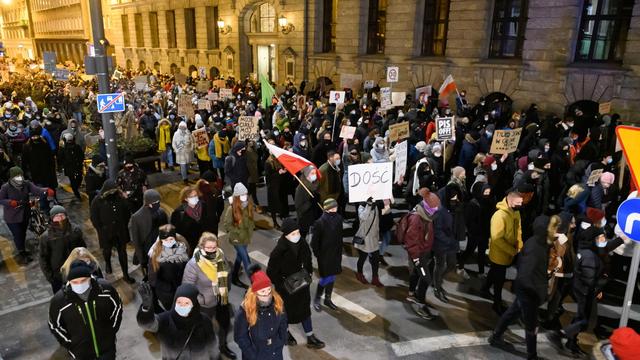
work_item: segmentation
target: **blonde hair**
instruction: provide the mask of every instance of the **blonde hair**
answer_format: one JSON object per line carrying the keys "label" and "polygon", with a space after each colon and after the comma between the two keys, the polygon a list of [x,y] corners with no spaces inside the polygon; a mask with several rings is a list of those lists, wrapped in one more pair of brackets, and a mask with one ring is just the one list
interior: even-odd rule
{"label": "blonde hair", "polygon": [[575,185],[571,186],[567,192],[567,196],[570,198],[574,199],[579,195],[585,190],[580,184],[573,184]]}
{"label": "blonde hair", "polygon": [[[257,321],[257,306],[258,300],[257,296],[249,286],[242,304],[243,309],[244,309],[249,327],[253,327]],[[278,316],[284,312],[284,306],[283,301],[281,297],[277,292],[273,286],[271,288],[271,293],[273,297],[274,308]]]}
{"label": "blonde hair", "polygon": [[555,242],[556,234],[562,222],[562,219],[557,215],[553,215],[550,219],[547,229],[547,236],[546,241],[549,245],[554,243]]}
{"label": "blonde hair", "polygon": [[[149,259],[152,270],[155,272],[158,270],[159,266],[158,258],[162,252],[163,244],[162,246],[162,241],[158,238],[152,246],[151,254]],[[185,238],[181,235],[176,233],[175,240],[185,246],[187,254],[191,253],[190,252],[189,245]],[[175,226],[170,224],[166,224],[159,227],[159,231],[169,232],[170,231],[175,230]]]}
{"label": "blonde hair", "polygon": [[85,247],[77,247],[73,249],[68,257],[61,267],[60,271],[64,279],[66,279],[72,263],[77,260],[90,260],[93,264],[98,264],[98,262],[94,255]]}
{"label": "blonde hair", "polygon": [[218,237],[214,234],[210,232],[203,232],[199,239],[198,246],[201,249],[203,249],[206,242],[214,242],[218,245]]}

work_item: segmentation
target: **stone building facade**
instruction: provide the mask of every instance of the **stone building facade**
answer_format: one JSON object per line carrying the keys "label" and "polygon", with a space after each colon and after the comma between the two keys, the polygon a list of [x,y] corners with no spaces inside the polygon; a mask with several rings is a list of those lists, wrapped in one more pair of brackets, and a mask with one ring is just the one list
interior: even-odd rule
{"label": "stone building facade", "polygon": [[5,55],[11,57],[21,57],[24,59],[31,59],[35,57],[35,53],[33,45],[31,23],[27,0],[16,0],[7,4],[3,4],[0,8],[0,12],[2,28],[2,40],[5,51]]}
{"label": "stone building facade", "polygon": [[[110,41],[116,45],[116,58],[119,65],[132,68],[146,67],[186,73],[204,67],[208,74],[241,77],[254,73],[267,73],[274,82],[309,80],[311,84],[326,77],[339,88],[345,76],[373,81],[380,86],[387,86],[385,73],[388,66],[398,66],[400,70],[399,82],[393,84],[394,91],[412,91],[421,85],[432,85],[437,88],[448,74],[452,74],[460,89],[466,89],[470,99],[475,102],[481,96],[497,93],[510,97],[518,110],[535,101],[543,111],[562,113],[572,104],[582,101],[589,106],[607,102],[627,120],[632,120],[640,105],[640,0],[621,0],[606,2],[610,7],[593,0],[289,0],[184,0],[163,1],[143,0],[112,0],[111,15],[113,32]],[[218,20],[224,21],[224,32],[218,25]]]}

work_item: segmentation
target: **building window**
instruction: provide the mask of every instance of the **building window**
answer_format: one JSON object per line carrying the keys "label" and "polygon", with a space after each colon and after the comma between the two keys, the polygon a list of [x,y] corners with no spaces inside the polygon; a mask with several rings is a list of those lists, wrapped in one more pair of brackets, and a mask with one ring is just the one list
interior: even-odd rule
{"label": "building window", "polygon": [[124,47],[130,47],[131,45],[129,28],[129,24],[128,15],[124,14],[125,15],[121,15],[122,28],[123,40]]}
{"label": "building window", "polygon": [[168,11],[166,11],[166,26],[167,32],[168,48],[176,48],[177,46],[176,34],[175,17],[175,12],[172,10]]}
{"label": "building window", "polygon": [[424,18],[423,23],[422,42],[421,55],[426,56],[444,56],[445,52],[447,32],[450,1],[448,0],[425,0]]}
{"label": "building window", "polygon": [[496,0],[494,9],[491,39],[489,56],[493,58],[521,58],[527,17],[527,0]]}
{"label": "building window", "polygon": [[207,40],[207,49],[219,49],[219,36],[217,24],[218,17],[219,15],[217,6],[206,6],[206,18]]}
{"label": "building window", "polygon": [[367,54],[383,54],[385,46],[386,18],[387,0],[369,0],[368,26],[367,41]]}
{"label": "building window", "polygon": [[144,38],[143,27],[142,14],[138,13],[134,15],[135,28],[136,36],[136,46],[139,47],[144,47]]}
{"label": "building window", "polygon": [[325,0],[323,4],[322,43],[322,52],[325,53],[330,52],[334,52],[336,47],[335,40],[336,42],[336,28],[337,10],[338,0]]}
{"label": "building window", "polygon": [[275,32],[276,15],[275,8],[270,4],[266,3],[262,4],[256,8],[250,18],[251,32]]}
{"label": "building window", "polygon": [[627,35],[630,25],[630,21],[634,3],[634,0],[613,0],[607,1],[589,0],[585,0],[582,15],[576,50],[576,61],[585,62],[621,62],[624,53]]}
{"label": "building window", "polygon": [[159,48],[160,47],[159,40],[158,17],[158,16],[157,12],[150,12],[149,15],[150,28],[151,42],[151,47],[155,48]]}
{"label": "building window", "polygon": [[185,30],[186,36],[186,49],[192,49],[196,48],[196,29],[195,8],[185,8],[184,11]]}

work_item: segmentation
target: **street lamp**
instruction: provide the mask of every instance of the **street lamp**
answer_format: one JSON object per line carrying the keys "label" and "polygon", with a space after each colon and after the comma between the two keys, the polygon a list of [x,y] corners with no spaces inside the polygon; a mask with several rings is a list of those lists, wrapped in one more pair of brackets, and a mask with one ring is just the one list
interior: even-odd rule
{"label": "street lamp", "polygon": [[231,26],[227,25],[225,27],[225,21],[221,18],[220,17],[217,21],[217,26],[219,30],[222,35],[226,35],[230,33],[232,29],[231,30]]}
{"label": "street lamp", "polygon": [[288,22],[287,18],[283,15],[282,15],[278,18],[278,22],[280,29],[283,34],[288,34],[295,29],[294,25],[289,23]]}

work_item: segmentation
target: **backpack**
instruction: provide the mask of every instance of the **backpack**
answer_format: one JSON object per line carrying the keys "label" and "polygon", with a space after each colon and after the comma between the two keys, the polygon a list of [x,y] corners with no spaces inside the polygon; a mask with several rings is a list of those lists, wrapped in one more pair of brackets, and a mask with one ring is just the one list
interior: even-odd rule
{"label": "backpack", "polygon": [[395,243],[399,244],[400,245],[404,245],[405,236],[408,229],[409,221],[409,217],[412,215],[413,211],[412,211],[402,216],[402,217],[398,223],[397,222],[396,229],[394,235],[395,239]]}

